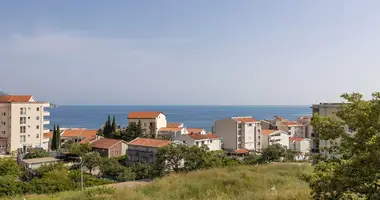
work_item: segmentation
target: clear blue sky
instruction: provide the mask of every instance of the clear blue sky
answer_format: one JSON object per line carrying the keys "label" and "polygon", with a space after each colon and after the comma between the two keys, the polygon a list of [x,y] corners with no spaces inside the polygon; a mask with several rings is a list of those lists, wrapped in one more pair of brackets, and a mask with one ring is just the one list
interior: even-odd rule
{"label": "clear blue sky", "polygon": [[0,89],[9,93],[34,95],[37,99],[50,101],[60,104],[182,104],[295,105],[332,101],[340,101],[340,94],[346,92],[361,92],[368,96],[371,92],[380,91],[380,1],[324,0],[313,1],[295,0],[273,0],[265,1],[243,0],[210,0],[166,1],[120,0],[111,1],[95,0],[35,1],[0,1]]}

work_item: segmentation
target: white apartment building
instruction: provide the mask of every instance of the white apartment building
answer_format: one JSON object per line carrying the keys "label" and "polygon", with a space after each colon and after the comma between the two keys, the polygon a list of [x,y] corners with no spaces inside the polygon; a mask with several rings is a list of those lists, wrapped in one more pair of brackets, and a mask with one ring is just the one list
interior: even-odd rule
{"label": "white apartment building", "polygon": [[303,124],[296,121],[289,121],[286,119],[279,116],[275,116],[274,124],[275,124],[278,130],[280,130],[285,131],[289,133],[290,137],[300,137],[305,138],[307,134],[306,131],[306,126]]}
{"label": "white apartment building", "polygon": [[[313,115],[316,113],[317,113],[321,116],[334,116],[342,104],[343,103],[322,103],[318,104],[315,104],[311,106]],[[331,146],[329,140],[321,140],[313,139],[312,144],[312,152],[315,153],[320,153],[320,149],[327,147],[327,148]],[[346,127],[346,129],[347,133],[351,134],[355,134],[351,131]],[[313,132],[312,135],[313,138],[317,136],[318,133]],[[339,138],[334,141],[340,143],[340,138]],[[327,152],[323,152],[326,153],[327,155]]]}
{"label": "white apartment building", "polygon": [[305,138],[298,138],[293,137],[289,138],[289,149],[299,152],[303,154],[310,153],[311,147],[311,139]]}
{"label": "white apartment building", "polygon": [[158,130],[158,136],[159,138],[163,138],[173,140],[177,137],[181,135],[183,135],[187,133],[185,127],[163,127]]}
{"label": "white apartment building", "polygon": [[50,113],[44,109],[50,106],[50,103],[46,102],[38,102],[32,95],[4,95],[0,97],[0,154],[9,154],[20,149],[24,151],[24,152],[31,148],[41,148],[48,149],[49,138],[44,138],[44,133],[48,133],[50,131],[43,127],[51,122],[46,117],[50,115]]}
{"label": "white apartment building", "polygon": [[145,112],[130,112],[128,118],[128,124],[133,123],[134,123],[138,124],[140,120],[142,127],[143,131],[147,133],[153,133],[153,131],[156,135],[158,135],[158,131],[160,128],[167,127],[167,122],[165,114],[161,112],[147,112],[143,111]]}
{"label": "white apartment building", "polygon": [[286,149],[289,149],[289,133],[285,131],[279,130],[269,130],[269,145],[277,144],[281,144],[279,145],[286,147]]}
{"label": "white apartment building", "polygon": [[251,116],[244,117],[233,117],[215,121],[215,134],[220,137],[221,136],[223,149],[231,152],[237,149],[246,149],[252,151],[258,151],[261,147],[260,137],[261,129],[261,125],[260,121],[256,120]]}
{"label": "white apartment building", "polygon": [[204,134],[195,133],[191,134],[179,135],[179,136],[175,138],[175,142],[178,143],[185,144],[190,146],[194,146],[195,145],[200,147],[203,145],[207,146],[208,147],[210,151],[221,150],[221,142],[220,137],[212,133]]}

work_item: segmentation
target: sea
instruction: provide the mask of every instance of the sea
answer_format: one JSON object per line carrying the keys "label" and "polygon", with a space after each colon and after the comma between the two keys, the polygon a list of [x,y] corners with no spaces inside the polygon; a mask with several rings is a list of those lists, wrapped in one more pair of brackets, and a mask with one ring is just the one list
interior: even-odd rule
{"label": "sea", "polygon": [[115,116],[117,123],[122,126],[126,126],[128,123],[127,117],[129,112],[134,111],[159,111],[165,113],[168,122],[173,122],[184,123],[185,126],[189,128],[203,128],[209,131],[216,120],[237,116],[252,116],[256,119],[273,119],[274,116],[281,116],[290,120],[295,120],[300,116],[311,116],[312,112],[310,106],[207,106],[194,106],[196,105],[186,106],[182,105],[180,106],[174,105],[176,106],[145,106],[117,105],[62,105],[55,108],[49,108],[50,116],[47,118],[50,119],[50,125],[46,127],[52,129],[53,125],[56,124],[63,128],[78,128],[99,129],[105,122],[108,115]]}

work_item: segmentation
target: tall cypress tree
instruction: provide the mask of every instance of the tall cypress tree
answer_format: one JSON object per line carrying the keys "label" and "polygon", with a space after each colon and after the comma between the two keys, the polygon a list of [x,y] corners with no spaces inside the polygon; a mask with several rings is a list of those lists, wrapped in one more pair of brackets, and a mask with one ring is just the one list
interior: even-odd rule
{"label": "tall cypress tree", "polygon": [[114,115],[113,117],[112,124],[112,132],[115,133],[117,128],[116,126],[118,126],[116,124],[116,120]]}
{"label": "tall cypress tree", "polygon": [[61,146],[60,131],[59,125],[57,125],[56,132],[56,149],[59,150]]}
{"label": "tall cypress tree", "polygon": [[56,126],[54,123],[53,131],[53,135],[51,143],[51,150],[56,150],[56,138],[57,140],[56,135]]}

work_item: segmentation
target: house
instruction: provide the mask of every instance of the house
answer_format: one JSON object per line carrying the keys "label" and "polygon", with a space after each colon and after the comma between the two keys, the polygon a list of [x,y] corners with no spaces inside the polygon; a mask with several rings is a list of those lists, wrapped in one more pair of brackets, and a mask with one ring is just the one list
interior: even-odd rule
{"label": "house", "polygon": [[127,158],[128,156],[127,164],[130,164],[129,165],[141,162],[146,163],[154,163],[156,160],[156,155],[158,148],[164,147],[168,145],[172,144],[172,141],[168,140],[150,139],[146,138],[137,138],[128,143]]}
{"label": "house", "polygon": [[261,122],[255,119],[251,116],[244,117],[233,117],[215,121],[215,134],[220,137],[221,137],[222,141],[222,147],[225,151],[230,152],[234,151],[238,149],[245,149],[251,151],[255,151],[261,148],[260,138],[261,128]]}
{"label": "house", "polygon": [[167,123],[167,126],[165,127],[170,128],[180,128],[184,127],[184,124],[182,123]]}
{"label": "house", "polygon": [[207,133],[205,129],[201,128],[186,128],[186,134],[205,134]]}
{"label": "house", "polygon": [[303,138],[311,138],[312,129],[311,122],[311,118],[313,117],[309,116],[302,116],[297,118],[297,122],[305,126],[305,137]]}
{"label": "house", "polygon": [[189,133],[191,134],[179,135],[179,136],[175,138],[175,142],[188,145],[191,146],[195,145],[200,147],[200,146],[204,145],[208,147],[210,151],[221,150],[221,141],[220,137],[212,133],[205,134],[195,133]]}
{"label": "house", "polygon": [[42,158],[25,159],[21,160],[21,165],[28,169],[33,169],[33,170],[38,168],[39,167],[44,164],[49,164],[54,163],[59,161],[60,160],[52,157],[44,157]]}
{"label": "house", "polygon": [[311,147],[311,139],[306,138],[302,138],[293,137],[289,138],[289,149],[299,152],[303,154],[310,153]]}
{"label": "house", "polygon": [[127,151],[127,144],[124,140],[116,139],[102,138],[101,139],[97,139],[97,140],[92,142],[91,145],[92,150],[98,152],[102,157],[106,157],[110,158],[113,157],[117,157],[125,155]]}
{"label": "house", "polygon": [[186,128],[182,127],[163,127],[158,130],[158,138],[164,138],[169,140],[173,140],[180,135],[183,135],[187,133]]}
{"label": "house", "polygon": [[46,110],[50,105],[50,103],[37,101],[32,95],[0,95],[0,154],[10,154],[19,150],[26,152],[32,148],[43,148],[48,151],[48,144],[49,140],[43,137],[43,134],[50,131],[43,126],[50,124],[48,117],[51,114]]}
{"label": "house", "polygon": [[[71,141],[76,143],[78,142],[83,144],[89,142],[93,141],[99,138],[100,138],[97,134],[98,130],[90,129],[77,128],[73,128],[67,129],[63,128],[62,127],[60,136],[61,138],[61,142],[62,144],[68,141]],[[49,132],[49,133],[44,134],[44,137],[49,139],[51,143],[51,141],[53,136],[53,132]]]}
{"label": "house", "polygon": [[278,144],[287,148],[288,150],[289,148],[289,133],[281,130],[277,130],[273,131],[271,130],[269,134],[269,145]]}
{"label": "house", "polygon": [[275,116],[274,118],[275,118],[274,122],[278,130],[282,130],[290,133],[290,137],[300,137],[305,138],[306,134],[306,126],[296,121],[290,121],[284,118],[279,116]]}
{"label": "house", "polygon": [[145,112],[130,112],[128,116],[128,124],[132,123],[136,123],[137,125],[140,121],[141,122],[142,128],[145,133],[158,135],[158,131],[160,128],[167,127],[167,122],[165,114],[161,112],[147,112],[143,111]]}
{"label": "house", "polygon": [[261,130],[260,139],[261,145],[261,149],[257,150],[260,151],[261,151],[268,147],[269,143],[270,134],[271,134],[278,131],[278,130],[263,129]]}

